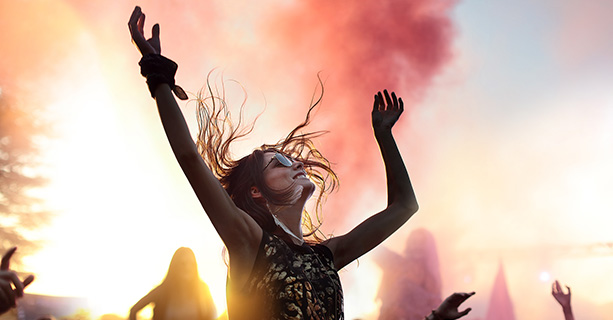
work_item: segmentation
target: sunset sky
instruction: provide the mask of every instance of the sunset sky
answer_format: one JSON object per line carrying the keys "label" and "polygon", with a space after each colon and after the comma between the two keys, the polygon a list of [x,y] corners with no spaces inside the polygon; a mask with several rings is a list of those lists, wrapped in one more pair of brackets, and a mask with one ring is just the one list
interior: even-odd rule
{"label": "sunset sky", "polygon": [[[16,96],[23,107],[40,109],[54,125],[54,136],[41,144],[42,172],[51,182],[38,193],[56,215],[48,226],[31,234],[45,243],[39,253],[25,258],[26,270],[38,276],[27,291],[40,294],[88,297],[94,314],[113,313],[125,316],[132,305],[163,279],[175,249],[189,245],[197,255],[201,277],[209,284],[220,313],[224,310],[226,269],[221,257],[222,244],[175,161],[137,64],[140,55],[130,40],[126,22],[136,4],[147,14],[146,35],[155,21],[161,24],[162,53],[179,63],[177,83],[194,95],[205,83],[211,69],[213,81],[227,80],[229,105],[239,106],[245,89],[250,117],[266,109],[251,137],[235,148],[240,157],[256,146],[278,140],[302,120],[317,85],[318,72],[325,82],[324,99],[311,128],[331,131],[319,141],[321,150],[336,166],[342,189],[331,195],[324,211],[324,231],[340,235],[385,206],[385,174],[369,123],[373,94],[387,87],[405,99],[407,107],[394,132],[418,196],[420,211],[382,246],[401,253],[410,231],[424,227],[437,238],[444,296],[456,291],[477,291],[466,304],[474,309],[466,319],[483,319],[499,262],[504,266],[517,320],[561,318],[561,310],[550,294],[554,278],[571,287],[576,318],[603,319],[602,313],[613,308],[613,248],[613,215],[613,36],[610,23],[613,2],[604,0],[468,1],[415,0],[349,1],[328,0],[184,1],[18,0],[0,4],[0,94]],[[368,254],[342,272],[346,319],[376,319],[379,308],[375,298],[381,272]],[[194,103],[180,103],[193,134],[197,133]]]}

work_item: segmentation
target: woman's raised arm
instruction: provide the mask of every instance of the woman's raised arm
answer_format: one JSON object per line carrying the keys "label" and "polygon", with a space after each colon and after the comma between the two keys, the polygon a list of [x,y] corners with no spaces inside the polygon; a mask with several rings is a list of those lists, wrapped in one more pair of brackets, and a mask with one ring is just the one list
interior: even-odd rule
{"label": "woman's raised arm", "polygon": [[374,98],[374,103],[372,113],[372,124],[376,140],[379,146],[385,164],[387,183],[387,193],[388,203],[386,209],[372,216],[344,235],[327,240],[324,244],[328,246],[334,255],[335,268],[340,269],[378,245],[404,224],[418,209],[417,201],[405,166],[392,134],[392,128],[404,110],[403,100],[397,98],[394,92],[390,96],[386,89],[383,95],[380,91]]}
{"label": "woman's raised arm", "polygon": [[[175,156],[201,204],[229,251],[234,263],[243,264],[243,261],[235,261],[246,259],[245,263],[255,260],[255,256],[262,234],[262,230],[252,218],[236,206],[222,186],[201,157],[191,136],[183,115],[173,94],[175,64],[171,62],[174,66],[170,81],[159,81],[160,77],[166,80],[167,74],[157,74],[169,71],[166,65],[160,67],[156,65],[146,71],[141,60],[141,66],[146,76],[153,97],[155,98],[162,124],[171,147]],[[143,56],[149,57],[156,56],[159,60],[161,48],[159,35],[160,29],[158,23],[153,26],[153,36],[149,40],[145,39],[143,31],[145,17],[140,8],[136,7],[131,16],[128,24],[133,41]],[[168,63],[165,58],[161,58],[163,63]]]}
{"label": "woman's raised arm", "polygon": [[156,301],[158,294],[159,296],[160,287],[158,286],[152,290],[146,295],[143,297],[134,305],[131,307],[129,315],[128,320],[135,320],[137,319],[137,315],[141,309],[142,310],[145,307],[151,303],[153,303]]}

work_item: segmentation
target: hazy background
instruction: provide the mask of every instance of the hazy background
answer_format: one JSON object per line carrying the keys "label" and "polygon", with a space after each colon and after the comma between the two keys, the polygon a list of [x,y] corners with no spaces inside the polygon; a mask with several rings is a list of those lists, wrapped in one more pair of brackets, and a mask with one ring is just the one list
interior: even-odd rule
{"label": "hazy background", "polygon": [[[197,255],[202,278],[209,284],[220,313],[225,308],[225,267],[221,258],[222,244],[199,205],[170,150],[137,64],[140,56],[131,42],[126,23],[135,4],[147,14],[147,36],[154,21],[161,24],[162,53],[180,63],[176,83],[195,94],[213,68],[213,77],[237,80],[246,90],[251,116],[267,108],[251,138],[235,150],[239,157],[252,147],[279,139],[301,120],[317,85],[318,71],[325,82],[324,101],[311,128],[331,130],[321,141],[321,150],[333,161],[341,180],[341,191],[332,195],[325,209],[325,231],[341,234],[386,205],[384,171],[371,131],[369,119],[373,93],[384,88],[396,91],[408,105],[394,132],[409,171],[421,206],[419,213],[382,246],[401,252],[410,231],[423,226],[434,234],[439,251],[444,295],[457,291],[477,291],[467,304],[473,307],[470,319],[484,318],[498,263],[503,262],[517,319],[561,318],[561,310],[550,294],[551,281],[558,279],[572,287],[576,318],[601,319],[613,302],[612,192],[613,188],[613,39],[609,18],[613,5],[610,1],[553,0],[501,2],[484,1],[392,0],[366,2],[318,0],[210,1],[100,1],[20,0],[0,3],[0,86],[3,95],[16,97],[22,106],[44,111],[46,119],[54,124],[54,137],[41,143],[43,166],[39,169],[51,182],[37,193],[56,214],[50,225],[29,234],[45,243],[39,252],[24,259],[25,270],[38,275],[28,292],[52,295],[87,296],[96,313],[127,314],[130,306],[162,280],[174,251],[180,246],[190,246]],[[341,272],[346,298],[346,318],[377,319],[378,305],[374,299],[380,276],[379,270],[367,255]],[[227,82],[229,103],[238,107],[243,98],[240,87]],[[195,134],[194,104],[181,104],[190,126]]]}

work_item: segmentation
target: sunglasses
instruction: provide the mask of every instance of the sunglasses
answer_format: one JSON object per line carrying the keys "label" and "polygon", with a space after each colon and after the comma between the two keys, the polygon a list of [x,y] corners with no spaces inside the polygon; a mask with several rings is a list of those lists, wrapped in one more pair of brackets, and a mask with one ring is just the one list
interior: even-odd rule
{"label": "sunglasses", "polygon": [[291,167],[293,162],[293,161],[289,159],[289,158],[282,154],[277,152],[271,159],[267,164],[262,171],[263,171],[275,160],[276,160],[281,164],[286,167]]}

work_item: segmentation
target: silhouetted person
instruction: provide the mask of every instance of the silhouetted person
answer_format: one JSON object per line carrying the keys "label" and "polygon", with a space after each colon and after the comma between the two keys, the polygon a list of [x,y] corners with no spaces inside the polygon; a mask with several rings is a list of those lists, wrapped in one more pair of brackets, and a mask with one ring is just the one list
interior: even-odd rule
{"label": "silhouetted person", "polygon": [[154,304],[153,315],[153,320],[208,320],[215,319],[216,315],[216,309],[208,287],[199,277],[195,256],[192,250],[185,247],[180,247],[174,254],[170,263],[166,277],[160,285],[155,288],[142,298],[131,308],[129,318],[131,320],[135,320],[138,312],[146,306],[152,303]]}
{"label": "silhouetted person", "polygon": [[564,293],[564,291],[557,279],[552,285],[552,295],[560,305],[562,307],[565,318],[565,320],[575,320],[572,312],[571,303],[571,290],[569,286],[566,286],[568,293]]}
{"label": "silhouetted person", "polygon": [[440,269],[434,236],[424,228],[420,228],[411,232],[406,241],[404,252],[399,254],[384,247],[379,248],[374,252],[375,256],[374,260],[380,267],[383,273],[377,296],[381,303],[379,315],[379,320],[422,320],[424,315],[442,302]]}
{"label": "silhouetted person", "polygon": [[17,249],[17,247],[13,247],[3,255],[0,266],[0,314],[1,314],[16,306],[16,300],[22,297],[24,293],[23,290],[34,280],[34,276],[30,275],[22,282],[17,275],[17,274],[9,269],[10,263],[10,259]]}
{"label": "silhouetted person", "polygon": [[[367,101],[362,109],[357,105],[354,112],[370,112],[371,124],[375,139],[379,146],[385,166],[387,181],[387,206],[358,225],[347,234],[326,239],[315,238],[309,243],[305,243],[305,237],[315,234],[320,225],[311,221],[305,207],[308,200],[315,194],[315,217],[323,202],[323,197],[335,187],[337,180],[328,160],[314,147],[312,140],[322,133],[305,133],[301,130],[310,123],[310,113],[319,102],[314,103],[307,113],[305,120],[280,141],[271,145],[264,145],[238,160],[230,153],[232,142],[248,134],[248,126],[239,127],[242,117],[231,120],[224,100],[216,92],[198,99],[199,129],[197,145],[193,139],[173,93],[183,99],[188,97],[175,83],[174,77],[177,64],[160,55],[159,25],[153,25],[153,38],[145,39],[143,32],[145,16],[137,6],[133,12],[128,25],[134,42],[143,56],[140,62],[142,75],[146,76],[151,95],[155,100],[167,138],[178,162],[207,215],[226,247],[229,255],[229,265],[227,287],[228,314],[231,320],[314,319],[344,319],[342,289],[337,271],[377,246],[405,223],[418,209],[417,201],[405,166],[391,130],[404,110],[403,100],[385,90],[376,94],[371,108]],[[356,201],[350,197],[346,202]]]}

